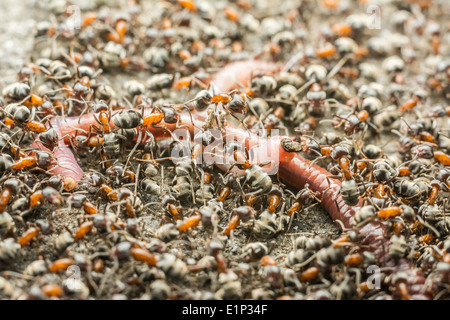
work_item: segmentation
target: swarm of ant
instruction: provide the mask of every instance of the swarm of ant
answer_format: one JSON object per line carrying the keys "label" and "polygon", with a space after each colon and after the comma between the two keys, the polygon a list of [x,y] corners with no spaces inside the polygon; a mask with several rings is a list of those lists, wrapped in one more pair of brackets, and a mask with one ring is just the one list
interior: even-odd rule
{"label": "swarm of ant", "polygon": [[[36,23],[33,57],[19,70],[16,81],[2,88],[0,147],[0,297],[10,299],[443,299],[449,296],[450,252],[448,195],[450,187],[449,89],[450,67],[446,0],[383,1],[380,29],[367,27],[366,0],[287,1],[281,8],[275,1],[238,0],[232,1],[181,0],[95,4],[88,8],[81,7],[79,25],[73,26],[74,5],[64,0],[44,1],[50,19]],[[255,130],[263,131],[279,152],[279,173],[270,176],[265,169],[267,163],[252,163],[249,153],[259,142]],[[199,161],[199,157],[220,151],[207,146],[222,139],[210,133],[214,129],[235,136],[224,144],[222,152],[233,162],[229,166]],[[173,150],[188,147],[190,156],[173,157]],[[185,141],[174,134],[177,129],[187,132]],[[278,129],[284,136],[270,135]]]}

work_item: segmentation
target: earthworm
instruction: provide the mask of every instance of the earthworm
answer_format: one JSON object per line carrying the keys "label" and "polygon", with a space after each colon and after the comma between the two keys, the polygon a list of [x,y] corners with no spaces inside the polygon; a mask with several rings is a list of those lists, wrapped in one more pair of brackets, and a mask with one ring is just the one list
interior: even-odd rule
{"label": "earthworm", "polygon": [[51,125],[55,129],[58,134],[59,141],[56,149],[53,154],[57,160],[59,165],[53,170],[52,170],[54,174],[58,174],[64,176],[73,178],[75,181],[79,181],[83,175],[83,171],[76,160],[73,154],[68,147],[64,142],[62,138],[61,131],[61,124],[62,118],[55,118],[50,120]]}
{"label": "earthworm", "polygon": [[[427,300],[432,299],[432,288],[428,288],[425,286],[426,280],[422,272],[411,264],[408,260],[403,258],[396,261],[388,252],[389,242],[385,237],[386,227],[379,222],[370,222],[359,230],[364,237],[361,242],[361,245],[366,246],[373,252],[380,266],[385,269],[387,274],[391,274],[404,273],[406,276],[406,282],[409,294],[411,299],[420,300]],[[390,285],[394,285],[391,278]]]}
{"label": "earthworm", "polygon": [[[346,205],[339,192],[341,181],[327,177],[332,175],[324,169],[295,153],[286,151],[282,145],[281,140],[291,138],[282,136],[271,138],[271,148],[278,148],[278,150],[271,149],[271,152],[278,151],[279,161],[279,175],[283,181],[299,189],[303,189],[307,183],[310,189],[321,194],[321,205],[330,215],[334,221],[339,220],[345,229],[352,226],[353,217],[358,208]],[[425,281],[423,274],[419,271],[406,259],[394,260],[387,251],[390,242],[384,237],[385,229],[381,223],[372,222],[360,229],[360,234],[364,237],[361,243],[371,248],[379,263],[387,269],[386,273],[406,272],[411,298],[426,299],[431,298],[429,292],[422,292]],[[51,125],[57,130],[59,135],[66,138],[76,129],[89,130],[89,125],[97,123],[92,113],[79,117],[54,118]],[[245,141],[245,147],[250,148],[262,143],[260,138],[242,129],[227,125],[227,136],[234,136]],[[188,129],[192,138],[196,126],[201,128],[203,117],[194,113],[192,121],[190,116],[186,114],[181,114],[179,124]],[[145,128],[152,133],[157,140],[169,138],[170,134],[164,127],[172,131],[176,129],[176,124],[161,122],[159,127],[149,126]],[[70,164],[71,169],[79,166],[73,156],[61,160],[66,166]],[[60,174],[75,177],[71,171],[58,170]],[[111,120],[110,126],[112,130],[116,128]],[[144,115],[150,111],[149,107],[144,110]],[[67,152],[68,148],[59,148]],[[64,144],[63,138],[60,143]]]}
{"label": "earthworm", "polygon": [[[284,136],[271,139],[271,148],[278,148],[278,150],[272,150],[273,154],[278,154],[279,160],[280,177],[289,184],[297,188],[302,189],[307,183],[313,191],[322,192],[322,205],[334,220],[341,220],[345,227],[351,226],[351,220],[355,212],[355,208],[346,205],[339,193],[340,181],[326,177],[330,175],[326,170],[315,164],[310,165],[310,162],[299,155],[285,150],[280,143],[282,139],[291,139],[288,137]],[[93,113],[77,117],[54,118],[51,121],[52,127],[57,131],[59,136],[65,138],[60,140],[59,145],[61,150],[58,154],[54,154],[60,164],[58,155],[63,154],[63,161],[65,166],[69,165],[72,168],[77,171],[77,175],[69,170],[59,169],[52,170],[52,172],[72,177],[78,181],[80,180],[82,174],[82,170],[78,165],[75,159],[67,147],[69,137],[77,129],[88,131],[90,125],[97,124]],[[226,126],[228,139],[234,136],[240,140],[246,141],[246,148],[251,148],[261,143],[262,139],[242,129],[230,126]],[[204,120],[202,116],[194,113],[192,121],[189,115],[185,114],[181,114],[179,124],[188,129],[192,138],[194,135],[195,127],[200,128]],[[150,126],[141,129],[146,129],[152,133],[157,140],[171,137],[169,131],[164,129],[165,127],[171,131],[177,129],[176,124],[171,124],[163,122],[159,123],[159,127]],[[151,111],[150,107],[144,110],[144,116]],[[117,129],[111,120],[110,125],[112,130]],[[336,200],[333,199],[336,193]],[[69,152],[70,156],[65,155]]]}
{"label": "earthworm", "polygon": [[248,60],[244,61],[240,61],[228,64],[213,76],[212,80],[214,84],[219,90],[223,92],[227,92],[232,90],[238,88],[238,84],[247,85],[250,77],[252,73],[260,72],[267,73],[276,73],[280,71],[283,65],[277,63],[271,62],[267,62],[256,60]]}
{"label": "earthworm", "polygon": [[57,165],[50,169],[50,173],[54,175],[60,175],[66,179],[66,183],[71,183],[67,187],[71,189],[76,186],[78,182],[82,177],[84,173],[74,156],[72,152],[66,144],[61,133],[63,131],[62,126],[63,118],[54,118],[50,120],[51,126],[55,129],[58,135],[58,146],[52,151],[47,148],[40,143],[38,136],[31,146],[33,148],[38,148],[47,152],[51,152],[53,156],[57,161]]}
{"label": "earthworm", "polygon": [[[359,208],[348,206],[343,199],[339,192],[341,184],[339,180],[328,178],[331,174],[316,164],[311,165],[309,161],[297,154],[293,157],[286,154],[286,152],[279,142],[279,174],[283,181],[299,189],[304,188],[307,184],[311,190],[322,194],[321,205],[328,213],[335,222],[340,221],[339,226],[344,229],[351,228],[354,215]],[[389,241],[385,236],[386,229],[383,224],[376,222],[370,222],[358,231],[364,237],[361,243],[370,247],[378,261],[378,264],[391,269],[388,273],[406,272],[408,288],[412,299],[431,299],[431,292],[423,290],[426,277],[406,259],[394,260],[388,252]],[[244,61],[230,64],[217,73],[213,79],[215,85],[224,91],[228,91],[236,88],[236,79],[242,84],[247,83],[252,71],[276,72],[281,70],[281,66],[274,63],[258,61]],[[244,137],[246,133],[242,132],[239,136]],[[358,206],[362,205],[362,198]]]}
{"label": "earthworm", "polygon": [[[81,179],[83,172],[75,159],[73,154],[67,147],[69,143],[66,138],[64,141],[62,137],[66,136],[76,128],[80,128],[88,131],[91,124],[96,124],[95,120],[92,115],[88,115],[80,117],[67,117],[63,118],[59,117],[50,120],[50,124],[58,133],[59,139],[59,144],[53,154],[60,165],[52,169],[52,174],[60,174],[66,177],[71,177],[77,182]],[[238,83],[246,84],[253,71],[254,72],[275,73],[281,69],[281,65],[277,63],[254,60],[247,60],[231,63],[229,64],[216,73],[212,79],[216,87],[222,91],[226,92],[236,88]],[[116,128],[111,122],[111,128]],[[167,128],[172,126],[166,124]],[[67,167],[71,168],[73,171],[67,169]],[[42,146],[41,149],[47,149]],[[32,146],[36,146],[35,142]],[[198,124],[199,128],[202,125]]]}
{"label": "earthworm", "polygon": [[[285,150],[281,143],[282,139],[291,139],[288,137],[271,138],[273,148],[278,148],[279,162],[279,175],[283,181],[301,190],[307,184],[311,190],[321,194],[321,205],[330,215],[334,222],[340,221],[339,226],[344,229],[351,228],[353,217],[359,207],[347,206],[339,192],[341,181],[328,177],[332,175],[324,169],[297,154]],[[432,294],[424,289],[425,276],[406,259],[394,260],[388,252],[389,240],[385,238],[385,227],[379,222],[370,222],[358,231],[363,237],[361,244],[369,247],[377,259],[379,264],[385,268],[387,274],[394,274],[398,272],[405,272],[407,276],[407,284],[411,298],[418,299],[430,299]],[[81,177],[82,172],[71,152],[64,147],[70,133],[77,128],[88,131],[91,124],[97,124],[92,113],[79,117],[56,118],[51,120],[52,126],[58,131],[58,135],[65,138],[60,141],[59,153],[54,154],[60,163],[69,166],[77,172],[76,174],[62,168],[53,170],[53,172],[72,177],[78,181]],[[238,82],[242,84],[247,82],[252,72],[260,71],[267,72],[276,72],[280,70],[280,65],[275,63],[256,61],[243,61],[230,64],[217,73],[212,80],[221,91],[226,92],[236,88]],[[194,129],[202,126],[205,113],[194,113],[192,118],[186,114],[181,114],[179,124],[189,129],[192,138],[194,134]],[[246,148],[250,148],[262,142],[260,139],[239,128],[227,126],[227,135],[231,134],[246,142]],[[176,129],[176,125],[162,122],[158,128],[151,126],[146,127],[153,134],[156,139],[162,139],[170,137],[169,131],[162,129],[165,127],[172,131]],[[114,123],[110,122],[111,130],[115,129]],[[151,112],[148,107],[143,113]],[[218,167],[224,169],[223,165]],[[358,205],[361,205],[362,199]]]}
{"label": "earthworm", "polygon": [[[287,158],[280,156],[280,176],[285,182],[298,188],[302,188],[309,183],[309,188],[322,194],[321,200],[321,204],[335,222],[339,220],[344,228],[344,229],[351,228],[354,215],[358,208],[346,205],[340,194],[335,197],[336,193],[339,190],[341,183],[337,180],[326,177],[331,174],[324,169],[314,164],[311,167],[310,162],[299,155],[295,155],[292,159],[284,162],[282,160]],[[385,238],[386,229],[384,225],[379,222],[371,222],[362,227],[358,232],[364,237],[361,241],[361,245],[366,246],[374,253],[379,265],[385,269],[387,274],[395,274],[399,272],[405,272],[407,277],[406,280],[410,296],[413,299],[423,300],[432,298],[430,291],[424,287],[425,282],[425,278],[422,272],[405,259],[394,260],[388,251],[389,245],[389,240]],[[359,207],[362,203],[362,198],[359,204]]]}

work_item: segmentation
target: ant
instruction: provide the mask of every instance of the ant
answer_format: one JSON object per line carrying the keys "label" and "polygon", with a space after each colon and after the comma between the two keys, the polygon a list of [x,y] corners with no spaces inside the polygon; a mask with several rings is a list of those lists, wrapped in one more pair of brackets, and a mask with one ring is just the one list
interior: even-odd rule
{"label": "ant", "polygon": [[[315,159],[311,162],[310,166],[318,161],[329,157],[337,162],[342,173],[342,177],[343,179],[340,192],[346,204],[353,206],[359,202],[360,195],[359,194],[359,189],[351,171],[350,150],[351,146],[348,141],[342,141],[342,142],[333,146],[322,146],[317,143],[307,145],[303,142],[302,147],[303,150],[309,152],[320,153],[321,156]],[[336,176],[330,176],[326,178],[333,178]],[[320,147],[320,152],[315,149]],[[342,178],[339,175],[338,178]]]}
{"label": "ant", "polygon": [[[217,87],[216,89],[213,82],[211,82],[208,88],[200,91],[196,96],[196,97],[182,104],[181,107],[187,108],[187,105],[193,103],[195,111],[199,112],[207,111],[207,119],[205,120],[204,129],[214,128],[214,121],[219,128],[223,128],[224,119],[222,119],[223,115],[218,112],[219,103],[227,114],[230,115],[242,124],[247,129],[243,119],[247,113],[249,108],[248,103],[248,98],[245,93],[239,94],[237,90],[233,90],[227,93],[222,93],[216,94]],[[210,104],[214,104],[214,108],[210,108]],[[241,120],[236,116],[241,114]],[[190,113],[189,107],[188,109]]]}

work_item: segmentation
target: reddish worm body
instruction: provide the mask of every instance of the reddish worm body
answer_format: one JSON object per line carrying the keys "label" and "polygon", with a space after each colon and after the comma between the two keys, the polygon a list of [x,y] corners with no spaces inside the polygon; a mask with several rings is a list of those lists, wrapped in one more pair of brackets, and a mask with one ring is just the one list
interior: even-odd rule
{"label": "reddish worm body", "polygon": [[[281,139],[290,137],[272,138],[273,143],[272,147],[278,148],[279,160],[279,176],[287,183],[301,190],[307,183],[311,190],[322,193],[321,204],[334,221],[341,220],[343,228],[351,228],[353,216],[359,208],[346,205],[339,192],[341,184],[339,180],[327,178],[331,174],[324,169],[315,164],[311,165],[309,161],[297,154],[286,152],[280,143]],[[362,245],[368,246],[375,255],[379,265],[386,269],[387,274],[399,272],[405,272],[407,276],[407,282],[409,293],[412,299],[430,299],[432,294],[424,288],[425,279],[422,273],[406,259],[394,260],[388,252],[389,241],[385,237],[385,227],[380,223],[372,221],[359,230],[363,236]],[[217,74],[213,80],[216,86],[225,92],[234,88],[236,81],[245,83],[252,71],[261,70],[267,72],[275,72],[280,69],[277,64],[254,61],[232,63]],[[97,124],[92,113],[81,117],[54,118],[51,122],[52,126],[58,131],[60,137],[72,134],[76,128],[88,131],[90,125]],[[63,168],[52,170],[53,173],[72,177],[79,181],[82,175],[82,171],[69,149],[65,148],[58,148],[54,155],[60,164],[72,168],[76,173]],[[239,137],[241,141],[246,139],[246,147],[250,148],[262,142],[260,138],[248,134],[246,130],[228,126],[227,133]],[[204,114],[193,114],[193,123],[190,116],[186,114],[181,114],[179,124],[187,127],[193,137],[194,135],[194,127],[202,127]],[[157,140],[171,137],[169,133],[161,128],[156,128],[150,125],[146,129],[150,131]],[[176,129],[175,124],[169,124],[162,122],[160,124],[172,131]],[[117,129],[111,121],[110,125],[112,130]],[[68,136],[60,144],[68,143]],[[144,110],[144,115],[149,112],[150,108]]]}
{"label": "reddish worm body", "polygon": [[227,92],[233,89],[238,88],[238,83],[243,85],[247,85],[249,79],[252,73],[260,72],[267,73],[275,73],[281,70],[282,65],[275,63],[271,62],[267,62],[255,60],[249,61],[242,61],[231,63],[229,64],[216,74],[213,79],[214,85],[223,92]]}

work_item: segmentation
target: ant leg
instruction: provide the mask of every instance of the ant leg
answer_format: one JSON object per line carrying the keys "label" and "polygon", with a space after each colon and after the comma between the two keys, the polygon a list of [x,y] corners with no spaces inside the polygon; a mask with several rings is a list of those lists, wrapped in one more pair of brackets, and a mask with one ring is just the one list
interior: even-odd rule
{"label": "ant leg", "polygon": [[329,79],[338,73],[339,71],[345,64],[349,59],[350,58],[350,54],[346,54],[338,63],[331,69],[326,78],[327,80]]}
{"label": "ant leg", "polygon": [[240,123],[244,128],[246,130],[249,137],[250,140],[251,138],[250,131],[246,124],[243,121],[243,119],[240,119],[232,113],[229,113],[230,115],[238,121],[240,122]]}
{"label": "ant leg", "polygon": [[[183,106],[189,113],[189,114],[191,121],[192,125],[196,128],[203,131],[203,130],[195,125],[194,122],[192,114],[190,110],[187,106],[183,105]],[[182,128],[188,128],[188,130],[190,126],[187,124],[179,125],[180,121],[180,117],[177,117],[176,127],[177,129]]]}
{"label": "ant leg", "polygon": [[132,155],[133,155],[140,143],[142,138],[142,131],[139,130],[139,132],[137,140],[135,145],[129,154],[127,158],[127,160],[124,167],[124,173],[127,167],[129,162],[129,161]]}
{"label": "ant leg", "polygon": [[326,159],[326,156],[323,156],[319,157],[311,161],[308,167],[309,170],[312,166],[314,164],[317,162],[322,161],[320,160]]}
{"label": "ant leg", "polygon": [[25,136],[26,133],[25,132],[21,132],[22,134],[19,139],[17,143],[17,145],[20,145],[22,141]]}

